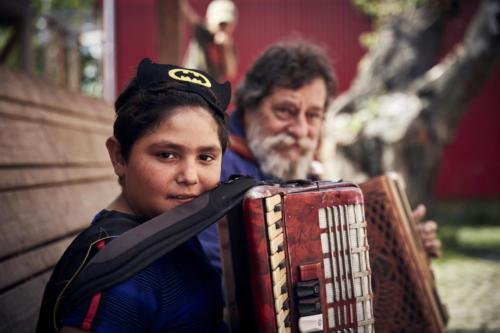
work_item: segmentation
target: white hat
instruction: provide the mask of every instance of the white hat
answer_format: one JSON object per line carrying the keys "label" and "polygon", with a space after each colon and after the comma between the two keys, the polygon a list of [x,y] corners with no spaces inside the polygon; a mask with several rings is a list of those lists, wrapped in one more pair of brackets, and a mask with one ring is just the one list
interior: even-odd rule
{"label": "white hat", "polygon": [[235,5],[232,1],[228,0],[214,0],[210,2],[207,8],[206,15],[207,25],[212,28],[218,27],[220,23],[227,22],[232,22],[236,21],[237,17],[237,9]]}

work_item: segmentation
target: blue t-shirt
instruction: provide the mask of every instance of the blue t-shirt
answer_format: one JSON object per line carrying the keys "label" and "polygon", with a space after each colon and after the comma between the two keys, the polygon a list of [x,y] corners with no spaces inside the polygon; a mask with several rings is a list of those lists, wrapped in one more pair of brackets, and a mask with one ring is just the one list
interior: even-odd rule
{"label": "blue t-shirt", "polygon": [[189,240],[153,263],[127,280],[97,294],[91,299],[80,305],[77,309],[64,319],[64,326],[69,326],[83,328],[97,333],[104,332],[108,333],[137,332],[228,332],[222,320],[223,301],[220,276],[210,263],[196,237]]}

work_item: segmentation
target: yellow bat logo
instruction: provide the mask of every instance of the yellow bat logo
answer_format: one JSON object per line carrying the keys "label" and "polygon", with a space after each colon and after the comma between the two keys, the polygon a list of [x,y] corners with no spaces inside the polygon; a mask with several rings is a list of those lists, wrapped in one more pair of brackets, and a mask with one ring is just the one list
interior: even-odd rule
{"label": "yellow bat logo", "polygon": [[204,86],[209,88],[211,87],[211,83],[209,79],[207,77],[200,73],[195,71],[184,69],[179,68],[177,69],[173,69],[168,72],[168,75],[172,78],[176,80],[188,82]]}

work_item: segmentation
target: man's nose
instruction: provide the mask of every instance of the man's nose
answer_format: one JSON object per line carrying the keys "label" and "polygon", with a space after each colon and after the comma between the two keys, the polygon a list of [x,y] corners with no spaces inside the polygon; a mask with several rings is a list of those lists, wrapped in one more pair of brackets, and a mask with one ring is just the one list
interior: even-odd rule
{"label": "man's nose", "polygon": [[179,183],[186,185],[194,185],[198,183],[198,171],[196,165],[196,161],[184,161],[184,162],[180,164],[178,170],[176,180]]}
{"label": "man's nose", "polygon": [[296,118],[294,118],[292,122],[288,128],[288,132],[293,136],[298,139],[301,139],[307,137],[309,128],[309,125],[307,121],[305,113],[299,113]]}

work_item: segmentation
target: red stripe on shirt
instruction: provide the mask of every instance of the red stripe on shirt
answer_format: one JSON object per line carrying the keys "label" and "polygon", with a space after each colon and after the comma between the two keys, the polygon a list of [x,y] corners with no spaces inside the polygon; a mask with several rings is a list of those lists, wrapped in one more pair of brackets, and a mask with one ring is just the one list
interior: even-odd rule
{"label": "red stripe on shirt", "polygon": [[[102,294],[101,292],[97,292],[99,293],[94,294],[92,298],[86,315],[82,323],[81,327],[85,330],[90,330],[92,326],[93,321],[95,318],[100,302]],[[106,241],[102,240],[96,244],[96,248],[100,250],[105,247],[105,242]]]}
{"label": "red stripe on shirt", "polygon": [[82,329],[86,330],[90,330],[92,326],[93,321],[97,312],[97,311],[100,301],[102,293],[100,292],[95,294],[94,294],[91,300],[90,305],[84,320],[82,324]]}

